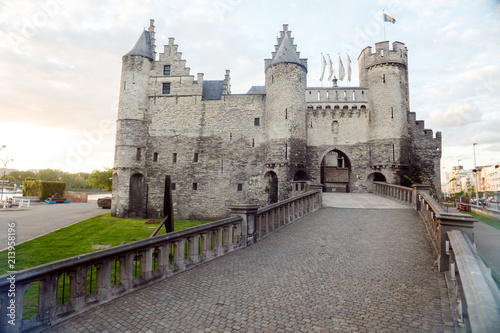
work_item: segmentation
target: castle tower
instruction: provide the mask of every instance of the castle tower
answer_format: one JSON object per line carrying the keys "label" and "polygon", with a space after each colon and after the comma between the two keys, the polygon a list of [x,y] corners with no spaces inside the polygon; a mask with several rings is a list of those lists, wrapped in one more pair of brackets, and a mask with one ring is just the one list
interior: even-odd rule
{"label": "castle tower", "polygon": [[407,120],[407,114],[409,111],[409,91],[408,74],[407,49],[403,43],[397,42],[393,42],[393,49],[389,49],[389,41],[375,43],[376,51],[372,54],[372,48],[368,47],[363,50],[358,59],[360,82],[360,87],[369,87],[370,91],[369,105],[370,115],[370,123],[371,129],[370,138],[374,140],[383,139],[408,137]]}
{"label": "castle tower", "polygon": [[307,59],[300,59],[300,55],[297,51],[287,25],[284,24],[271,59],[265,59],[265,91],[266,95],[265,110],[265,123],[267,144],[266,161],[268,170],[276,173],[278,180],[278,198],[283,199],[287,197],[290,190],[289,181],[293,180],[295,174],[299,171],[305,171],[306,159],[306,109],[305,94],[307,71]]}
{"label": "castle tower", "polygon": [[403,43],[394,42],[390,50],[388,41],[375,43],[376,51],[372,54],[372,48],[368,47],[363,50],[358,58],[360,81],[360,86],[369,88],[369,129],[368,138],[370,142],[370,166],[373,172],[381,172],[388,176],[392,174],[386,181],[397,184],[402,184],[409,173],[410,153],[410,134],[408,128],[409,98],[408,67],[407,49]]}
{"label": "castle tower", "polygon": [[146,211],[145,203],[146,193],[146,165],[145,156],[147,141],[147,118],[149,77],[154,60],[152,37],[154,33],[154,26],[152,21],[149,31],[143,31],[133,49],[122,58],[122,68],[115,152],[113,180],[112,216],[127,217],[142,216]]}

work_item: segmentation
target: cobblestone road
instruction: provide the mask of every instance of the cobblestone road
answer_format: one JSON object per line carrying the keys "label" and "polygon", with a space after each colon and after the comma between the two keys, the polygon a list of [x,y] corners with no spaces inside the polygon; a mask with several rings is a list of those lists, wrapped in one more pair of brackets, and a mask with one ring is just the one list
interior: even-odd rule
{"label": "cobblestone road", "polygon": [[332,332],[336,331],[377,332],[453,332],[444,279],[437,271],[433,254],[421,223],[413,209],[405,208],[324,208],[288,226],[258,243],[139,291],[98,307],[52,328],[51,332],[289,332]]}

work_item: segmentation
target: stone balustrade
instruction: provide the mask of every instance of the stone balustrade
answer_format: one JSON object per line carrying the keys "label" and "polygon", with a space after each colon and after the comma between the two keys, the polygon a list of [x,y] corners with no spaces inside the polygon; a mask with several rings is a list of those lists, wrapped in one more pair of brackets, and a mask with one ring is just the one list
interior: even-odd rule
{"label": "stone balustrade", "polygon": [[450,301],[454,310],[454,317],[459,326],[465,331],[470,332],[495,332],[500,326],[500,292],[488,269],[485,265],[469,237],[459,230],[452,230],[447,232],[446,251],[446,259],[450,268],[445,274],[449,290]]}
{"label": "stone balustrade", "polygon": [[430,186],[415,184],[412,189],[381,182],[375,182],[375,193],[412,205],[419,214],[430,237],[438,259],[438,271],[445,273],[449,292],[451,305],[455,310],[454,317],[455,323],[463,327],[466,332],[489,332],[500,326],[500,293],[491,275],[482,261],[473,244],[474,240],[474,223],[478,221],[471,216],[459,213],[449,213],[430,196],[429,192]]}
{"label": "stone balustrade", "polygon": [[[162,280],[203,263],[252,244],[272,232],[321,207],[321,193],[317,189],[263,208],[253,205],[237,205],[230,207],[233,217],[131,243],[54,262],[5,275],[0,277],[0,332],[38,332],[89,309]],[[29,289],[38,296],[38,312],[27,320],[22,320],[25,292]]]}

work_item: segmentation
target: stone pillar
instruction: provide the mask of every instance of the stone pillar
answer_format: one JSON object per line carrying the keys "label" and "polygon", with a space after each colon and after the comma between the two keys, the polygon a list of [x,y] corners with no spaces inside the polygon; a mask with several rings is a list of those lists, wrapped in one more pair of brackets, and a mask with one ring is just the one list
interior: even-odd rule
{"label": "stone pillar", "polygon": [[466,235],[473,244],[474,240],[474,223],[478,221],[469,215],[458,213],[452,213],[442,212],[436,217],[439,222],[440,228],[440,238],[441,242],[437,245],[440,246],[440,251],[438,259],[438,266],[439,272],[444,272],[449,270],[449,255],[446,254],[446,241],[449,240],[447,232],[453,230],[458,230],[462,231],[464,235]]}
{"label": "stone pillar", "polygon": [[241,236],[243,240],[242,247],[245,247],[253,244],[257,242],[258,235],[257,228],[257,212],[260,206],[249,204],[241,204],[237,205],[233,205],[230,207],[231,211],[231,215],[243,218],[241,232]]}
{"label": "stone pillar", "polygon": [[321,184],[310,184],[309,186],[309,190],[315,190],[319,191],[318,196],[318,205],[320,209],[322,206],[322,201],[323,185]]}
{"label": "stone pillar", "polygon": [[418,212],[420,209],[420,201],[418,195],[420,192],[424,192],[429,193],[431,186],[429,185],[418,184],[414,184],[412,185],[413,191],[413,199],[414,197],[413,204],[413,208]]}

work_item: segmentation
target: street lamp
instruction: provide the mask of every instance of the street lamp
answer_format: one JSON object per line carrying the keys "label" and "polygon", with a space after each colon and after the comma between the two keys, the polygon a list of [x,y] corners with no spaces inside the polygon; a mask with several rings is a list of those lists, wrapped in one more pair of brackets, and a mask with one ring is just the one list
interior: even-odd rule
{"label": "street lamp", "polygon": [[475,147],[477,144],[478,143],[473,143],[474,161],[474,170],[476,178],[476,188],[475,186],[476,194],[476,204],[479,208],[479,204],[478,187],[479,184],[478,179],[478,171],[476,165]]}
{"label": "street lamp", "polygon": [[[0,159],[0,160],[4,165],[4,171],[3,178],[5,178],[6,172],[6,168],[7,164],[9,161],[13,161],[13,159],[8,160],[8,154],[5,161]],[[2,193],[0,195],[0,200],[3,200],[3,196],[5,185],[4,181],[3,183],[2,181]],[[2,148],[5,147],[4,145]]]}

